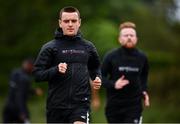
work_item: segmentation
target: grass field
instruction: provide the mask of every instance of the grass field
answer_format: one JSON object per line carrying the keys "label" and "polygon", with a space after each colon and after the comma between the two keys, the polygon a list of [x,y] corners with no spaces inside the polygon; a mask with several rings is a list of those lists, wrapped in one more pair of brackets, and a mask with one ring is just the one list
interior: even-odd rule
{"label": "grass field", "polygon": [[[180,105],[176,105],[169,103],[171,102],[165,103],[162,102],[154,99],[152,99],[151,102],[151,106],[148,108],[144,110],[143,117],[143,122],[150,123],[176,123],[180,122],[180,109],[177,107]],[[46,100],[45,96],[41,97],[34,96],[30,98],[28,105],[30,110],[31,120],[32,123],[44,123],[45,121],[45,104]],[[103,92],[101,95],[101,106],[99,110],[97,111],[92,111],[91,116],[91,122],[94,123],[106,123],[106,120],[104,114],[104,110],[105,100],[103,94],[102,96]],[[0,100],[0,122],[2,122],[2,111],[4,103],[4,97],[1,97]]]}

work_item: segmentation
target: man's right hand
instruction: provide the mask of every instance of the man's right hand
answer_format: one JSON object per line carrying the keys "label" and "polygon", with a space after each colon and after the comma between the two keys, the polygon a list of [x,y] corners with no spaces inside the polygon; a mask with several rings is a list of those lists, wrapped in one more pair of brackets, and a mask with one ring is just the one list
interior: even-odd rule
{"label": "man's right hand", "polygon": [[60,73],[65,74],[65,73],[67,69],[67,64],[65,63],[59,63],[58,68]]}
{"label": "man's right hand", "polygon": [[38,87],[39,88],[36,88],[34,89],[37,96],[42,96],[43,94],[43,90],[42,89]]}
{"label": "man's right hand", "polygon": [[121,89],[128,84],[129,84],[129,80],[123,79],[126,77],[124,75],[120,77],[115,83],[115,89],[118,89],[116,90]]}

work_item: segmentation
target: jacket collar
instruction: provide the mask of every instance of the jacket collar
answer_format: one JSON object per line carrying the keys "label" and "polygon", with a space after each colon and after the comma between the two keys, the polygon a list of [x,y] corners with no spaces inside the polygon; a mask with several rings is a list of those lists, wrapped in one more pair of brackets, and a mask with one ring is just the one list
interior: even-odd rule
{"label": "jacket collar", "polygon": [[55,31],[55,39],[59,39],[72,40],[76,40],[81,39],[82,35],[81,34],[79,30],[77,34],[78,35],[72,36],[68,36],[63,34],[63,32],[61,28],[57,28]]}

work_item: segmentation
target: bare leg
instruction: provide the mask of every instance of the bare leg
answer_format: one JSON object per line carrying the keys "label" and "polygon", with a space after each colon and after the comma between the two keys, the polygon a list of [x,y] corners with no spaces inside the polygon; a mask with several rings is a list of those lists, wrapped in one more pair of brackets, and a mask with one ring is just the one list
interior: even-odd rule
{"label": "bare leg", "polygon": [[72,124],[87,124],[85,122],[77,121],[76,121]]}

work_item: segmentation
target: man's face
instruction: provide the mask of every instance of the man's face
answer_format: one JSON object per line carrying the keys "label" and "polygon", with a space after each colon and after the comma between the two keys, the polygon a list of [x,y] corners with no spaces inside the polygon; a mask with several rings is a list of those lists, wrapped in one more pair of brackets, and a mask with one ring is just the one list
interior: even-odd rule
{"label": "man's face", "polygon": [[63,12],[60,20],[59,21],[59,25],[61,29],[62,27],[63,34],[68,36],[72,36],[76,35],[78,31],[81,24],[81,21],[77,13],[75,12],[70,13],[68,12]]}
{"label": "man's face", "polygon": [[135,29],[131,28],[125,28],[121,30],[120,33],[119,40],[120,44],[126,48],[130,48],[128,49],[133,48],[136,46],[137,42],[137,38]]}
{"label": "man's face", "polygon": [[22,65],[24,70],[28,73],[31,73],[33,69],[33,63],[28,61],[24,61]]}

